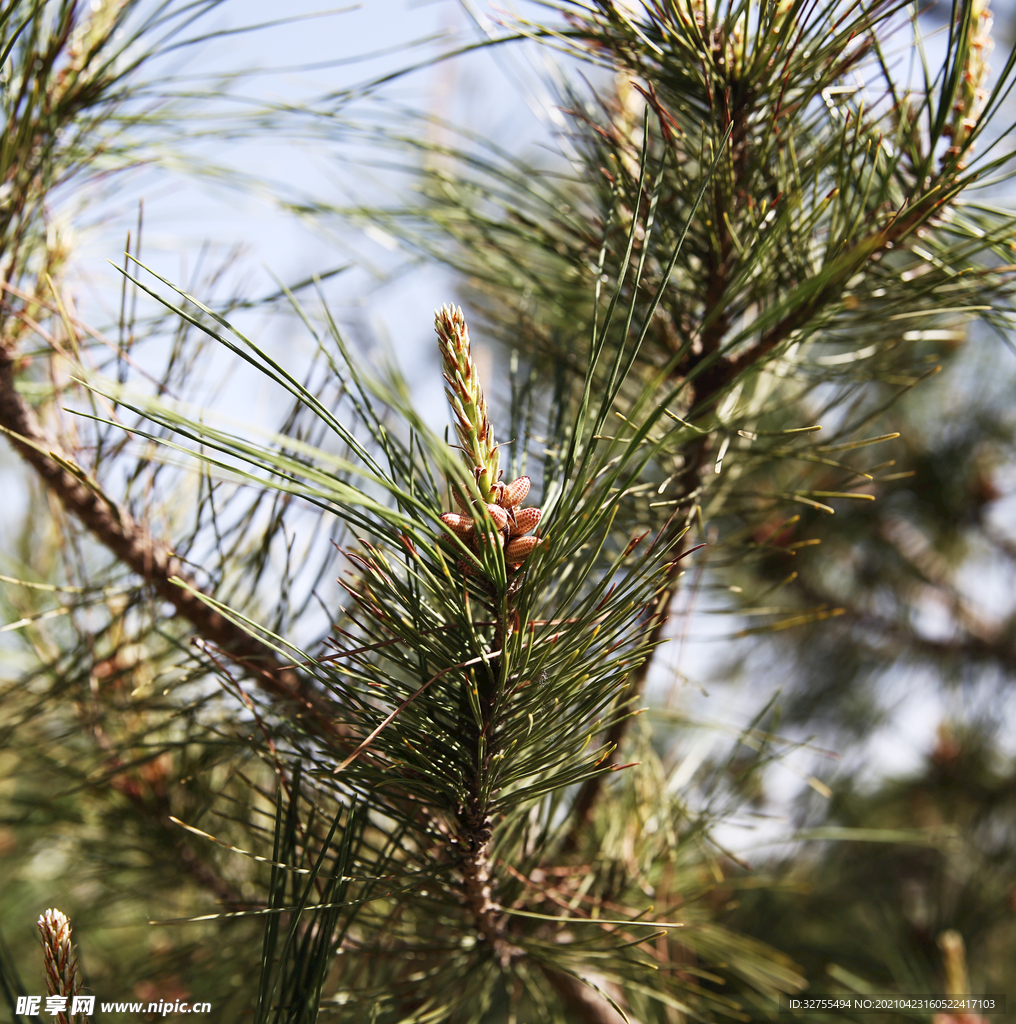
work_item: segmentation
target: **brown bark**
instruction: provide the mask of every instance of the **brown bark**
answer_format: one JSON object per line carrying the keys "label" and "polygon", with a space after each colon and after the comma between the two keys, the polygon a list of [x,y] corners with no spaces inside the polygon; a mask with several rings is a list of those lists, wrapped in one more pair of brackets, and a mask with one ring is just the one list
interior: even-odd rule
{"label": "brown bark", "polygon": [[462,862],[463,884],[466,900],[476,922],[481,940],[489,945],[503,967],[507,968],[513,959],[523,955],[523,951],[511,943],[506,935],[504,920],[501,909],[492,899],[492,885],[489,854],[490,844],[489,838],[483,844],[466,852]]}

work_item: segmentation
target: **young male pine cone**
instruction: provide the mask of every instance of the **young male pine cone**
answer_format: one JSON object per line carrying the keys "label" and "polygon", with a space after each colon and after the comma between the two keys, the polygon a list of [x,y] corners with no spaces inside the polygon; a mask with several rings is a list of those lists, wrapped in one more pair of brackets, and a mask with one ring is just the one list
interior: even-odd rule
{"label": "young male pine cone", "polygon": [[[529,476],[522,476],[508,485],[495,484],[495,502],[485,503],[486,511],[496,530],[495,534],[483,534],[477,530],[478,522],[482,528],[482,513],[474,518],[479,509],[469,503],[456,489],[453,493],[464,514],[452,512],[443,514],[440,518],[448,530],[464,541],[475,551],[489,537],[503,547],[506,565],[511,570],[517,570],[539,542],[539,538],[525,536],[537,527],[543,511],[535,507],[519,508],[528,493],[531,482]],[[466,572],[475,571],[469,562],[461,561],[458,567]]]}

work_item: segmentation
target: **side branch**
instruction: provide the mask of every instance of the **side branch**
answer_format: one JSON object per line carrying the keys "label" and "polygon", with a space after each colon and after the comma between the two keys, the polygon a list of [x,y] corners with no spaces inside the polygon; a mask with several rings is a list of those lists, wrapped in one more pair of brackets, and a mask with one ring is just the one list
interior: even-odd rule
{"label": "side branch", "polygon": [[[751,368],[761,363],[796,331],[803,328],[840,295],[847,281],[873,256],[898,243],[935,215],[955,190],[955,182],[947,182],[949,187],[934,191],[910,208],[901,208],[885,227],[860,240],[840,260],[840,265],[816,294],[771,327],[754,346],[736,356],[726,357],[719,355],[720,338],[716,336],[717,325],[727,325],[724,315],[719,313],[708,329],[709,350],[704,347],[704,357],[712,360],[690,378],[693,390],[693,415],[703,415],[717,403],[730,385]],[[596,776],[583,783],[572,810],[573,824],[564,841],[565,850],[575,849],[580,832],[587,826],[602,788],[602,776]],[[699,484],[705,452],[700,441],[690,455],[685,494]],[[651,662],[650,658],[638,669],[622,700],[641,693]],[[628,719],[615,721],[607,734],[605,741],[616,746],[613,760],[626,732]],[[708,292],[715,302],[722,298],[724,279],[721,275],[722,268],[718,263]],[[654,642],[662,637],[668,616],[666,607],[653,635]],[[666,591],[668,605],[676,590],[678,572],[674,571]]]}
{"label": "side branch", "polygon": [[692,403],[695,414],[703,414],[714,404],[730,385],[744,373],[768,357],[795,332],[803,328],[841,295],[846,283],[871,259],[901,241],[934,216],[948,197],[932,195],[908,210],[900,210],[884,228],[858,241],[839,261],[840,265],[813,297],[803,303],[766,331],[755,345],[735,356],[716,358],[693,378],[694,398]]}
{"label": "side branch", "polygon": [[[263,691],[278,700],[296,707],[295,716],[314,733],[332,740],[345,734],[334,722],[334,712],[325,697],[311,688],[309,680],[281,662],[275,652],[215,611],[194,592],[197,588],[172,550],[132,517],[128,510],[108,497],[43,426],[33,410],[16,391],[11,353],[0,347],[0,431],[6,434],[14,450],[33,468],[66,510],[74,516],[115,556],[150,585],[160,598],[170,603],[181,617],[190,623],[199,634],[248,670]],[[175,577],[185,581],[191,589],[170,581]]]}

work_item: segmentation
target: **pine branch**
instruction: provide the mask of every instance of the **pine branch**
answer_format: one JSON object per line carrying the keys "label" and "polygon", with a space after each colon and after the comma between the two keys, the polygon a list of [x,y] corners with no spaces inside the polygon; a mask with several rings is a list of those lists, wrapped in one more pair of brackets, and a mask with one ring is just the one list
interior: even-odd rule
{"label": "pine branch", "polygon": [[78,519],[102,545],[140,577],[208,642],[216,646],[250,673],[264,692],[294,709],[294,718],[312,732],[333,741],[346,739],[347,731],[336,724],[330,704],[291,666],[283,664],[272,650],[231,622],[198,596],[201,592],[167,544],[152,535],[145,525],[135,520],[128,510],[108,497],[39,421],[34,411],[16,391],[12,353],[0,348],[0,426],[15,451],[31,466],[69,514]]}
{"label": "pine branch", "polygon": [[[683,533],[675,543],[669,565],[665,585],[654,612],[658,617],[651,634],[651,643],[654,647],[664,639],[666,627],[670,619],[670,606],[678,590],[684,556],[689,553],[687,547],[688,533]],[[605,776],[597,775],[586,780],[580,789],[572,809],[572,824],[563,842],[563,850],[568,851],[577,849],[580,837],[586,830],[592,818],[596,804],[602,794]],[[692,442],[687,451],[688,464],[682,476],[680,498],[686,498],[701,486],[707,451],[707,438],[703,436]],[[620,716],[613,721],[606,733],[604,743],[612,748],[605,763],[615,765],[630,722],[630,716]],[[650,657],[635,670],[627,688],[618,701],[619,707],[642,695],[652,662]],[[715,386],[725,388],[724,384],[717,382]],[[707,397],[704,404],[711,404]]]}
{"label": "pine branch", "polygon": [[[938,174],[876,229],[852,241],[848,249],[828,262],[817,276],[796,283],[783,300],[789,311],[761,331],[757,341],[745,348],[728,340],[731,321],[728,288],[736,254],[726,226],[738,211],[728,205],[720,180],[712,188],[712,232],[702,256],[704,308],[699,351],[687,353],[674,370],[674,381],[688,389],[688,416],[693,420],[709,416],[735,385],[754,370],[763,366],[795,336],[820,327],[824,315],[841,301],[849,282],[864,268],[938,218],[969,180],[961,180],[962,163],[947,161]],[[573,806],[573,822],[562,849],[574,850],[583,829],[588,825],[603,787],[603,777],[597,776],[585,781]],[[704,485],[703,472],[707,447],[705,435],[685,448],[686,467],[680,477],[681,485],[670,493],[679,502]],[[717,120],[727,124],[732,115],[734,127],[731,137],[732,164],[740,170],[734,181],[742,181],[747,148],[747,135],[740,107],[731,114],[725,105]],[[660,618],[653,632],[654,644],[664,638],[670,603],[676,592],[680,571],[677,566],[684,543],[683,538],[677,545]],[[615,749],[607,761],[613,763],[627,730],[628,718],[617,718],[605,735],[605,742]],[[647,662],[634,673],[624,699],[632,699],[641,693],[651,664]],[[651,104],[660,116],[663,109],[653,94]],[[725,348],[739,350],[725,355]]]}
{"label": "pine branch", "polygon": [[[898,244],[935,216],[959,190],[953,177],[942,180],[925,195],[920,202],[895,215],[884,228],[859,240],[838,260],[827,282],[819,288],[813,297],[800,305],[766,331],[755,345],[735,356],[722,356],[705,364],[695,375],[693,383],[694,399],[692,403],[697,414],[706,413],[731,385],[754,367],[761,364],[796,332],[803,330],[835,302],[839,301],[848,281],[867,264]],[[714,324],[726,321],[722,314]]]}

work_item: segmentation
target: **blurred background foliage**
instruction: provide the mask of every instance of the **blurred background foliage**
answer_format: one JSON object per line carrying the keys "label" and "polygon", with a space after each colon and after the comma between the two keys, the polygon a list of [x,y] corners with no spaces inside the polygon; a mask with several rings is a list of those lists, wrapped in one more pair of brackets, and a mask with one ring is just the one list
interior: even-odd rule
{"label": "blurred background foliage", "polygon": [[[137,439],[174,433],[111,399],[76,390],[81,366],[159,395],[205,403],[221,367],[201,326],[180,321],[124,283],[101,330],[86,325],[61,282],[75,253],[64,210],[95,181],[162,161],[214,180],[230,178],[327,231],[350,223],[408,255],[390,280],[417,266],[445,266],[488,352],[488,387],[499,419],[517,429],[538,487],[554,479],[554,444],[584,388],[593,324],[616,286],[619,309],[644,328],[639,346],[617,317],[600,339],[627,370],[603,436],[619,435],[665,405],[650,432],[655,454],[619,511],[618,535],[686,521],[685,549],[706,543],[665,586],[675,612],[651,639],[669,640],[624,696],[647,696],[657,713],[610,727],[618,761],[642,766],[572,788],[544,833],[549,860],[530,864],[529,910],[649,904],[690,924],[686,937],[658,936],[651,958],[673,976],[647,987],[631,961],[595,979],[639,1021],[722,1017],[767,1018],[777,990],[947,992],[960,935],[972,992],[1016,992],[1012,706],[1008,700],[1014,655],[1012,342],[1009,329],[1013,220],[1008,210],[1011,12],[970,1],[949,6],[651,3],[539,4],[497,23],[473,7],[469,45],[532,46],[554,151],[527,149],[409,101],[399,76],[255,104],[240,118],[223,102],[246,86],[243,76],[176,83],[165,59],[189,46],[228,46],[217,4],[10,2],[4,10],[3,341],[18,392],[108,500],[165,539],[195,585],[272,632],[316,651],[333,628],[340,595],[328,546],[349,536],[324,518],[310,523],[290,494],[245,488],[169,458]],[[322,734],[273,702],[305,691],[257,695],[258,665],[230,673],[213,648],[193,645],[194,615],[93,540],[31,474],[29,512],[5,544],[2,831],[0,974],[40,991],[33,921],[46,905],[64,908],[74,921],[90,989],[112,998],[210,998],[221,1021],[251,1019],[256,966],[266,958],[262,908],[300,902],[267,866],[234,849],[310,864],[338,810],[330,792],[289,790],[289,813],[315,840],[286,832],[276,793],[278,751],[313,758]],[[351,966],[329,960],[324,1002],[275,1019],[420,1019],[409,992],[455,957],[419,949],[413,961]],[[300,197],[206,157],[186,158],[185,137],[214,144],[246,138],[310,139],[354,180]],[[493,986],[464,1011],[484,1020],[611,1020],[602,1002],[581,1006],[561,975],[533,970],[524,991],[546,993],[543,1006]],[[271,389],[265,428],[304,446],[333,444],[300,401]],[[187,284],[222,317],[250,312],[226,256]],[[350,394],[329,363],[291,344],[307,391],[337,410]],[[923,723],[924,758],[900,770],[886,750]],[[328,961],[318,918],[296,945],[308,964]],[[392,201],[354,195],[368,170],[387,183]],[[609,391],[618,373],[609,357],[594,366],[593,396]],[[681,638],[707,628],[732,640],[706,652]],[[290,994],[314,987],[298,970],[278,983]],[[138,431],[68,416],[67,405]],[[705,744],[711,717],[735,727]],[[691,666],[667,656],[677,646],[698,652]],[[215,834],[217,845],[170,820]]]}

